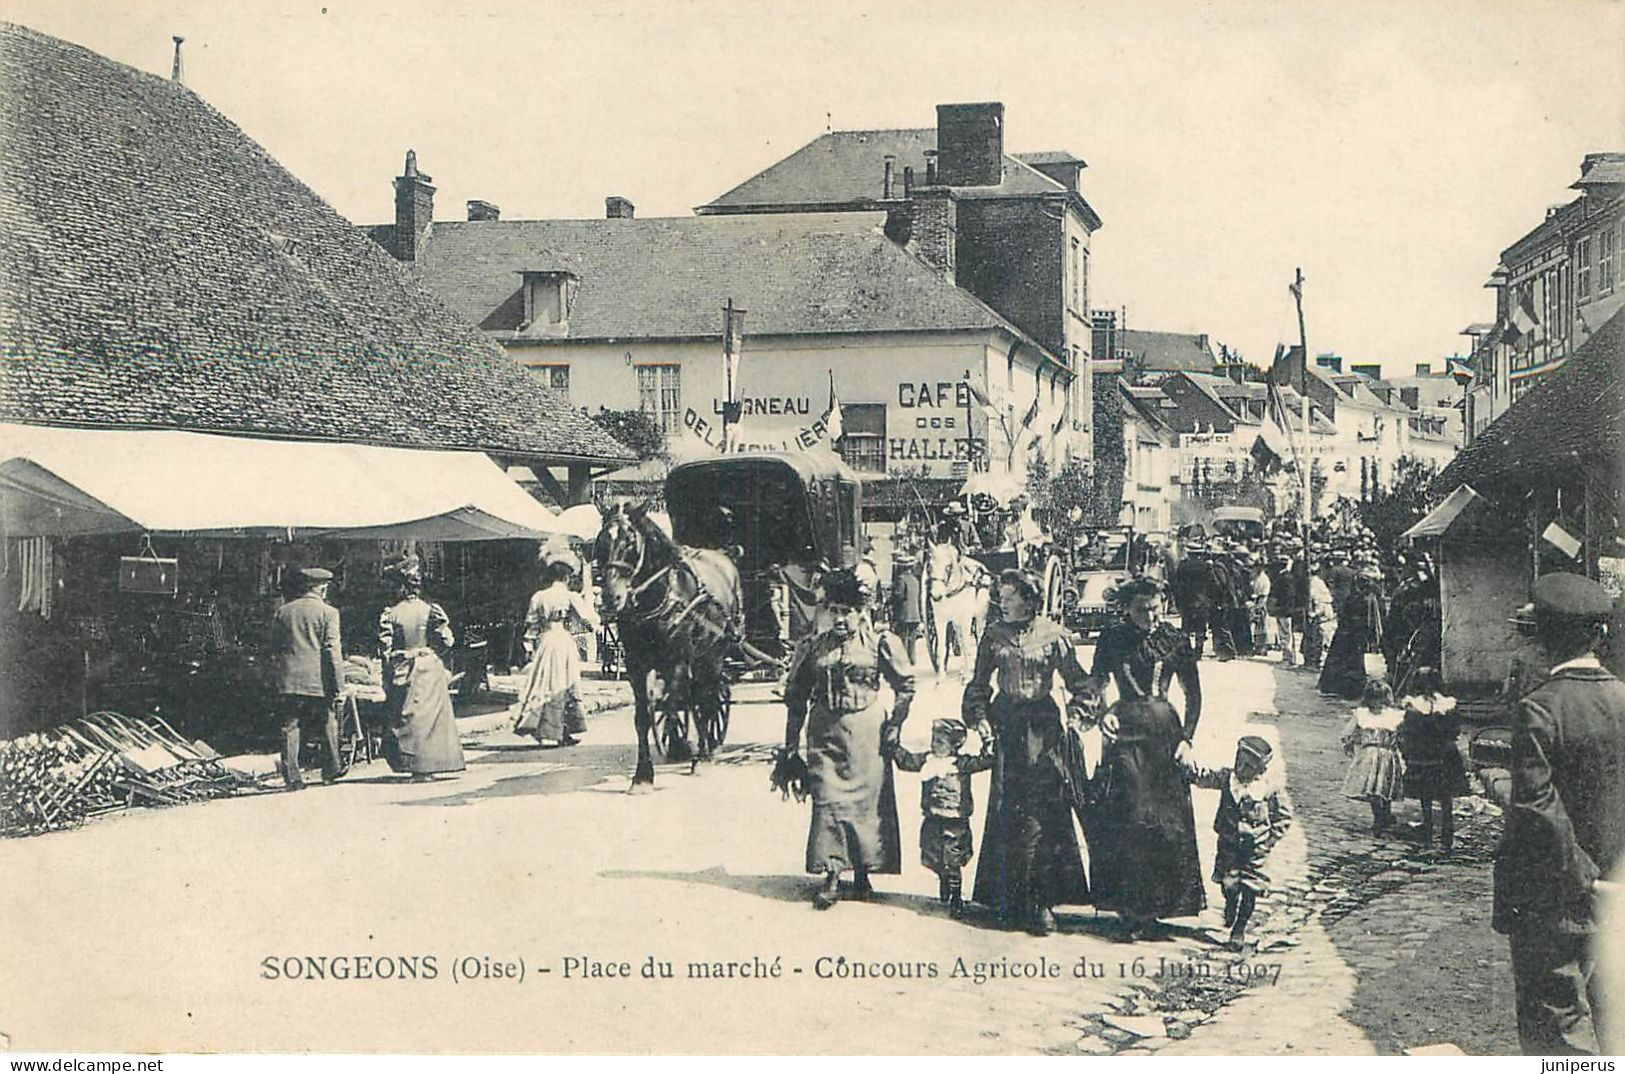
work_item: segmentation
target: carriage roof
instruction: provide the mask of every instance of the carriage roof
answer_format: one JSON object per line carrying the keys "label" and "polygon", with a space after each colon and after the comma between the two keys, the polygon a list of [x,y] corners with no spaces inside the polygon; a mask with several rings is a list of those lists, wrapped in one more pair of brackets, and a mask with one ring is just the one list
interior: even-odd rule
{"label": "carriage roof", "polygon": [[[811,559],[838,565],[855,563],[861,514],[861,479],[836,456],[822,453],[750,453],[688,462],[672,469],[666,482],[666,502],[676,540],[697,547],[723,548],[736,545],[743,549],[743,567],[753,569]],[[719,511],[726,506],[732,518]]]}

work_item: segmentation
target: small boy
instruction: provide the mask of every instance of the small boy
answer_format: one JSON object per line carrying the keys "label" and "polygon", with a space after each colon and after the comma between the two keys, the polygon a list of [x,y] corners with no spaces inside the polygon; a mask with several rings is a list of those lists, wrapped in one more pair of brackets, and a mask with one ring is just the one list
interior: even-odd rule
{"label": "small boy", "polygon": [[1221,885],[1225,900],[1224,923],[1232,929],[1227,947],[1235,952],[1245,949],[1245,931],[1258,898],[1269,895],[1269,878],[1264,868],[1271,850],[1291,825],[1292,815],[1286,791],[1271,764],[1273,750],[1267,741],[1254,735],[1239,738],[1233,767],[1214,770],[1193,766],[1190,770],[1191,783],[1222,792],[1214,823],[1217,840],[1213,880]]}
{"label": "small boy", "polygon": [[982,754],[973,756],[960,753],[967,737],[966,725],[957,719],[950,718],[933,720],[931,748],[928,754],[915,753],[898,745],[892,756],[897,768],[923,775],[921,802],[923,820],[919,838],[922,863],[939,876],[939,899],[949,905],[951,915],[957,918],[963,915],[962,870],[974,852],[970,820],[975,812],[970,775],[992,767],[991,743],[984,743]]}

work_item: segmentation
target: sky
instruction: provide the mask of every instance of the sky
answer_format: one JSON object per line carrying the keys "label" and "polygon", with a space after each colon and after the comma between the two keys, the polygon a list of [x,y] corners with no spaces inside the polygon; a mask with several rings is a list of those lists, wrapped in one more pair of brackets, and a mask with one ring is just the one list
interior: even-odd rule
{"label": "sky", "polygon": [[1493,292],[1483,286],[1501,251],[1539,223],[1548,207],[1568,201],[1584,153],[1625,149],[1625,3],[1618,0],[1283,0],[1279,2],[887,0],[883,3],[684,0],[395,1],[0,0],[0,16],[167,77],[176,33],[185,36],[185,81],[348,219],[363,224],[393,219],[392,184],[410,147],[437,186],[437,218],[457,220],[471,197],[498,203],[505,218],[601,217],[606,194],[630,197],[640,217],[684,215],[830,129],[933,126],[937,103],[996,100],[1006,105],[1006,152],[1065,149],[1088,161],[1081,189],[1105,223],[1093,239],[1091,305],[1125,309],[1128,328],[1205,333],[1261,363],[1299,331],[1288,285],[1301,266],[1309,347],[1400,374],[1463,349],[1466,325],[1494,319]]}

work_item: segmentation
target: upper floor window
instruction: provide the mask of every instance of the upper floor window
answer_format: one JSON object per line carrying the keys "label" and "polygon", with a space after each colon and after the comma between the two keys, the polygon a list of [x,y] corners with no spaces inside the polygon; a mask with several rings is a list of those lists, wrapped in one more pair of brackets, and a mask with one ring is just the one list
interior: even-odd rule
{"label": "upper floor window", "polygon": [[1615,231],[1611,227],[1599,233],[1598,246],[1597,294],[1609,294],[1613,289],[1615,280],[1616,240]]}
{"label": "upper floor window", "polygon": [[842,436],[839,442],[839,452],[844,461],[856,471],[871,473],[886,473],[886,452],[887,408],[884,403],[848,403],[841,406]]}
{"label": "upper floor window", "polygon": [[1081,243],[1079,239],[1073,237],[1070,241],[1070,260],[1069,264],[1070,284],[1069,293],[1071,309],[1081,315],[1085,309],[1082,299],[1082,287],[1081,276],[1082,272]]}
{"label": "upper floor window", "polygon": [[647,415],[667,434],[680,430],[682,422],[681,381],[681,366],[677,364],[644,364],[635,367],[640,411]]}
{"label": "upper floor window", "polygon": [[1577,241],[1575,253],[1576,273],[1576,301],[1584,302],[1592,298],[1592,239],[1588,236]]}
{"label": "upper floor window", "polygon": [[549,365],[533,365],[528,367],[535,377],[550,388],[568,396],[570,388],[570,366],[566,364],[551,364]]}

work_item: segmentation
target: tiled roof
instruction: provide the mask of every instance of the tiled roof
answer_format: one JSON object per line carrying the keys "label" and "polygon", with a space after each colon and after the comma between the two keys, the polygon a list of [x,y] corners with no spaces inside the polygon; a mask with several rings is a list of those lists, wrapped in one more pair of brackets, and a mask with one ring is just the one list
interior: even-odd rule
{"label": "tiled roof", "polygon": [[1014,158],[1024,163],[1034,166],[1053,164],[1084,164],[1081,159],[1066,151],[1041,151],[1013,154]]}
{"label": "tiled roof", "polygon": [[[936,149],[936,128],[914,129],[843,131],[829,132],[696,210],[701,213],[722,213],[769,207],[814,209],[875,207],[883,203],[884,156],[895,156],[894,197],[902,197],[904,168],[913,168],[916,184],[925,183],[925,151]],[[963,198],[1002,197],[1029,195],[1077,195],[1019,158],[1005,154],[1002,182],[998,186],[953,188]]]}
{"label": "tiled roof", "polygon": [[[1030,339],[981,302],[882,234],[883,214],[832,213],[824,214],[756,214],[669,218],[437,222],[415,271],[462,316],[503,339],[565,340],[719,338],[725,299],[746,310],[746,335],[786,335],[980,329],[1000,329],[1030,343]],[[557,336],[520,336],[523,308],[520,271],[565,270],[578,277],[565,332]]]}
{"label": "tiled roof", "polygon": [[1189,371],[1194,372],[1211,372],[1216,366],[1215,357],[1202,336],[1192,334],[1131,330],[1124,329],[1117,332],[1117,348],[1127,350],[1142,362],[1145,370],[1155,372]]}
{"label": "tiled roof", "polygon": [[1545,376],[1473,440],[1435,480],[1435,487],[1446,491],[1466,482],[1486,496],[1518,493],[1523,488],[1549,483],[1580,469],[1612,475],[1616,484],[1620,480],[1625,442],[1625,313],[1625,309],[1613,316],[1556,371]]}
{"label": "tiled roof", "polygon": [[629,453],[454,314],[221,114],[184,87],[21,27],[0,24],[0,303],[0,418],[23,423],[155,427],[494,451],[588,461],[626,458]]}
{"label": "tiled roof", "polygon": [[1582,189],[1589,186],[1601,184],[1625,184],[1625,153],[1588,154],[1582,163],[1581,177],[1571,186]]}

